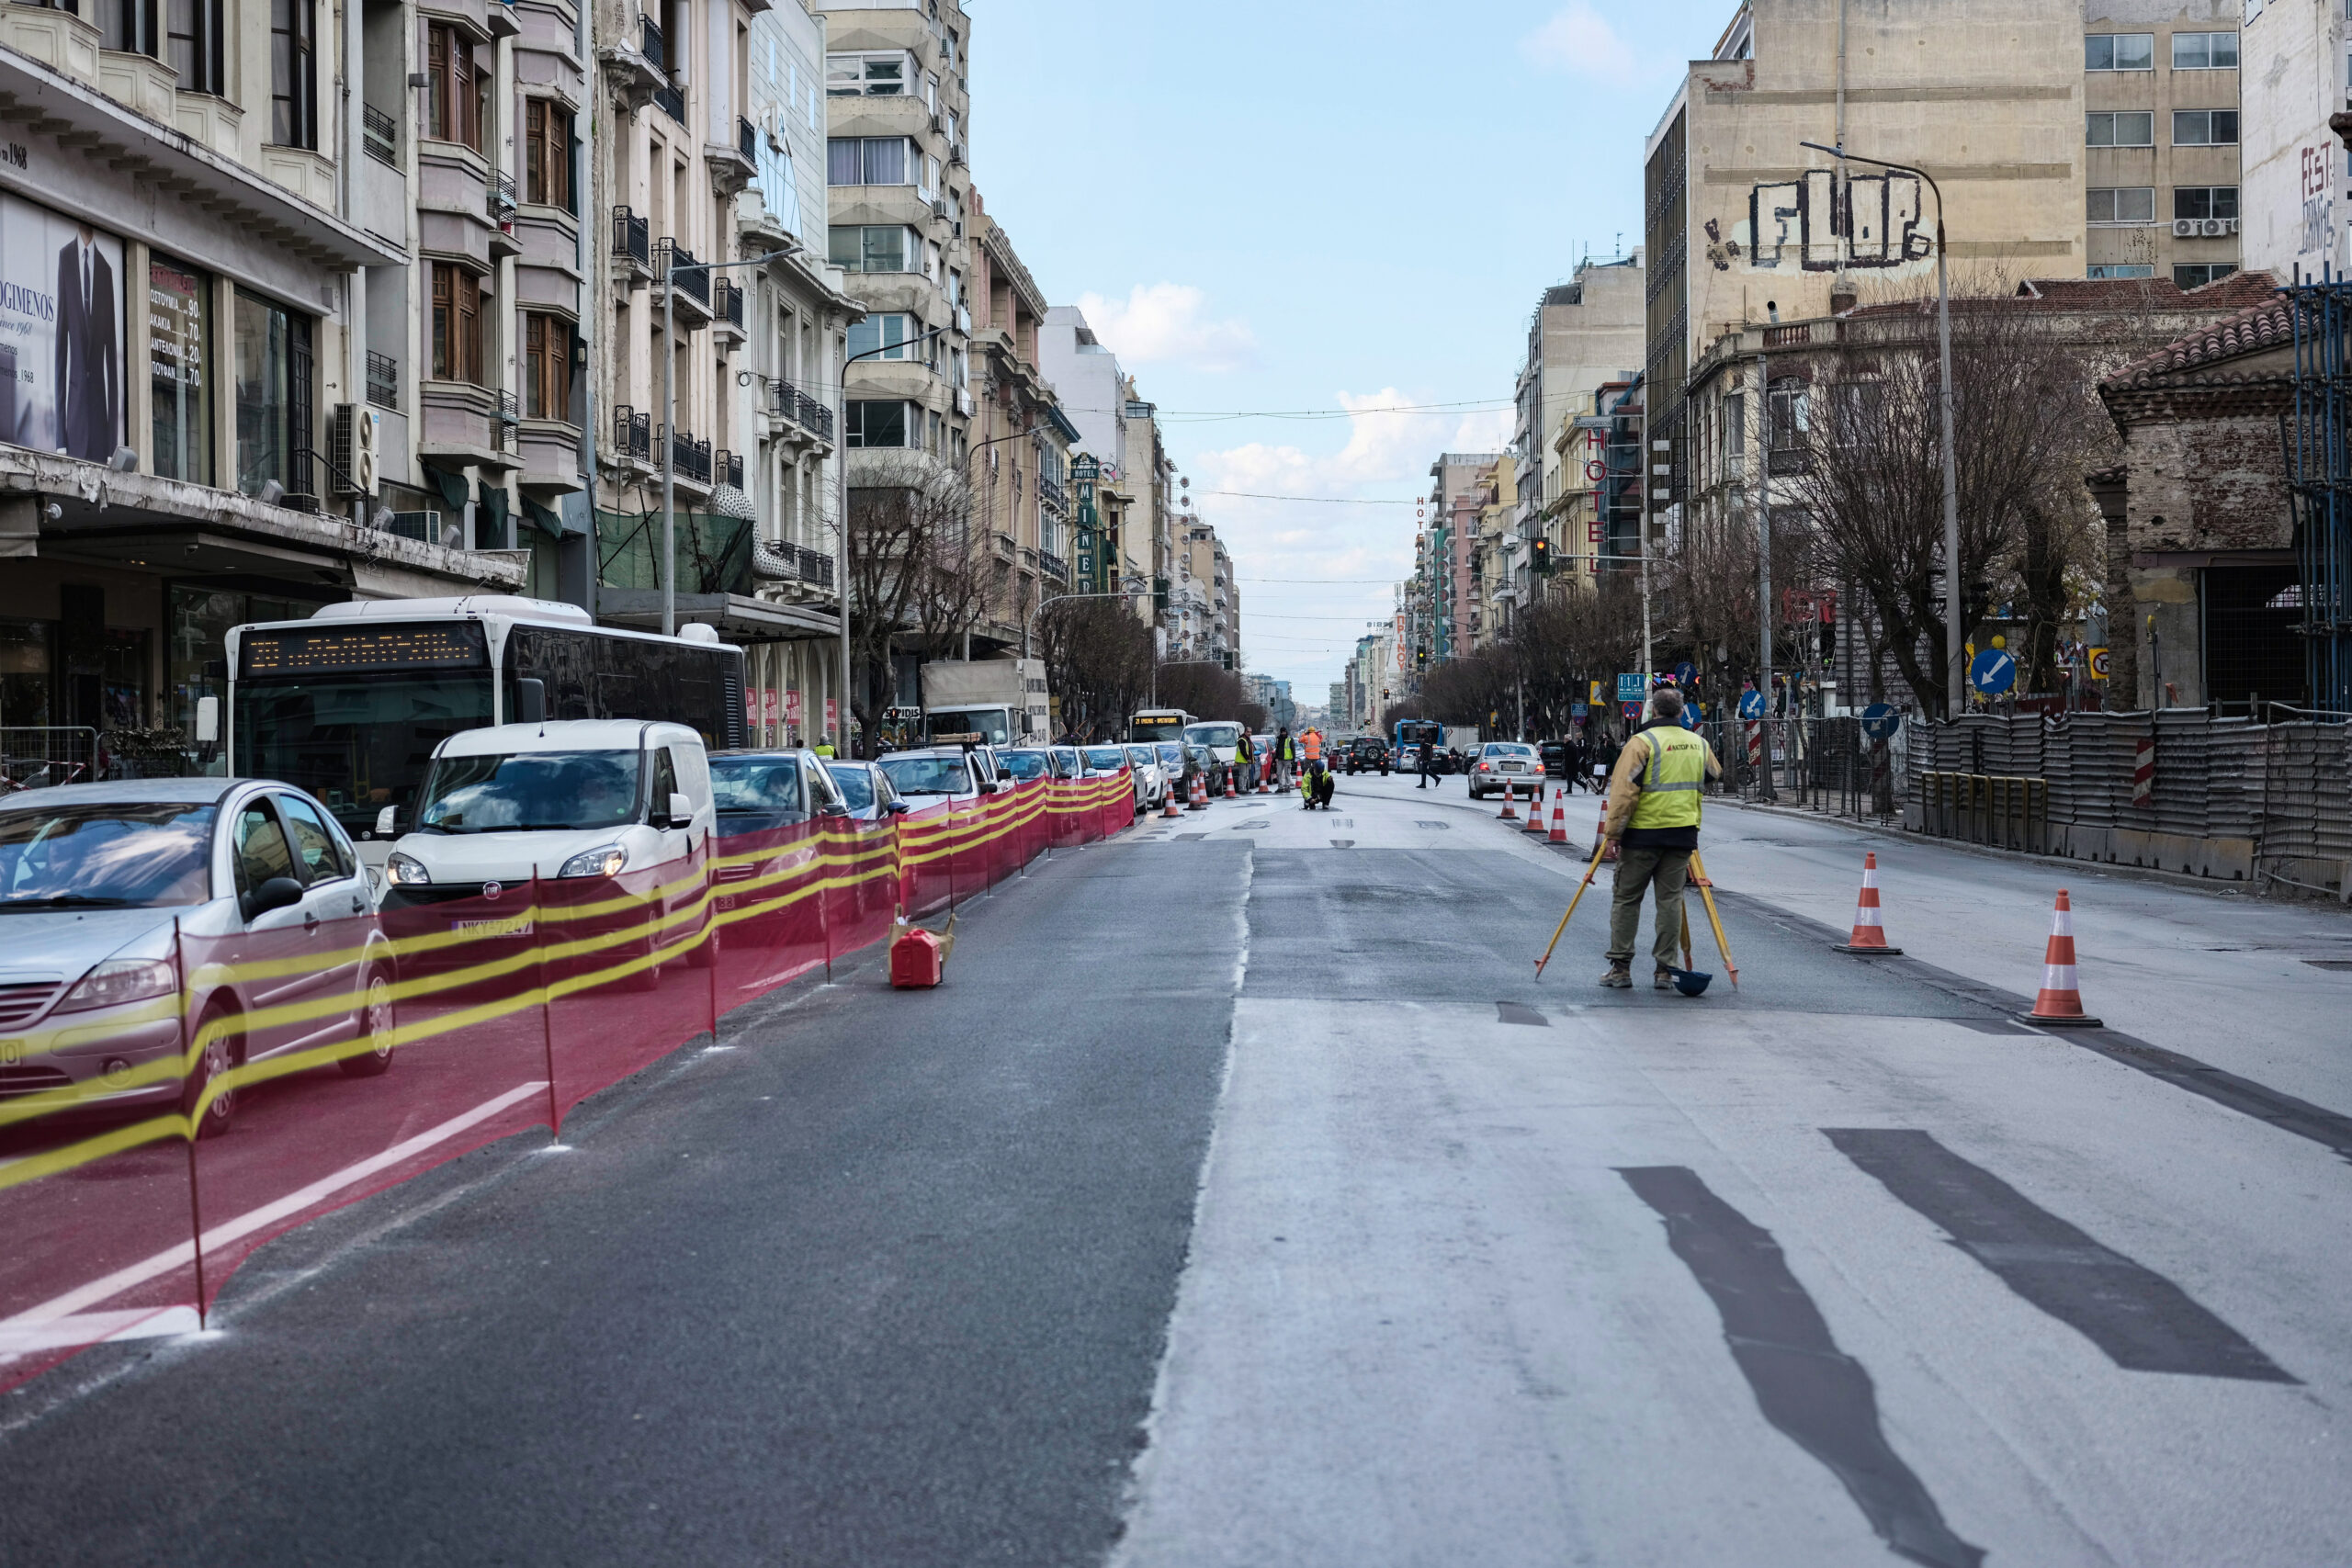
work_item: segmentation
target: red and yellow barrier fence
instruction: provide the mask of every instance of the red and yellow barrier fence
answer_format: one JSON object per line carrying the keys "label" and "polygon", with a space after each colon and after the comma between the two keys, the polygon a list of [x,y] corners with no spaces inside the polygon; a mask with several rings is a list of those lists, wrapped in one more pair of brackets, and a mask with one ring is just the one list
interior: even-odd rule
{"label": "red and yellow barrier fence", "polygon": [[880,823],[833,819],[696,843],[686,859],[605,877],[396,891],[380,910],[307,923],[298,917],[227,940],[174,931],[167,954],[126,970],[115,1006],[60,1013],[56,997],[0,996],[0,1389],[16,1384],[93,1343],[193,1329],[236,1266],[272,1236],[477,1147],[537,1126],[555,1132],[580,1101],[663,1058],[742,1004],[887,938],[895,910],[923,916],[994,886],[1046,851],[1112,836],[1133,821],[1130,779],[1034,782],[979,801],[935,804]]}

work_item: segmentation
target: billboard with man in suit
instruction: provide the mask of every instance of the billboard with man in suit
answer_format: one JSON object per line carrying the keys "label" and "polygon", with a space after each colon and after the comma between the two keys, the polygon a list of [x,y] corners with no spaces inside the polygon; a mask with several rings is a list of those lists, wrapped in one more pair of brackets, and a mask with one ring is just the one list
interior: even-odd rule
{"label": "billboard with man in suit", "polygon": [[104,463],[124,441],[123,247],[119,238],[15,197],[0,195],[0,441]]}

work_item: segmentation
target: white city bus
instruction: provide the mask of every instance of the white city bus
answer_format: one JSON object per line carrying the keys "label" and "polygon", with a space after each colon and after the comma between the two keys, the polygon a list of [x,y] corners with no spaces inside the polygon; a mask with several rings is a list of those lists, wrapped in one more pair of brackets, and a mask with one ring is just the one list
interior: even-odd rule
{"label": "white city bus", "polygon": [[231,773],[295,783],[329,806],[368,858],[379,813],[389,805],[409,813],[436,743],[449,734],[525,717],[522,682],[537,681],[545,717],[663,719],[693,726],[712,749],[745,744],[743,653],[696,624],[676,637],[600,626],[577,606],[514,596],[483,595],[459,598],[360,601],[324,605],[310,620],[245,624],[228,633],[229,718],[224,738]]}

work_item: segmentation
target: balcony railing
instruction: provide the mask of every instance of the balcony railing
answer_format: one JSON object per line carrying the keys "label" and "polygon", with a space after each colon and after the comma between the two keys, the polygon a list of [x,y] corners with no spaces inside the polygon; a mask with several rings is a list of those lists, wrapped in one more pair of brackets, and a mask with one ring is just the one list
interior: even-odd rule
{"label": "balcony railing", "polygon": [[731,487],[739,491],[743,490],[745,470],[743,455],[720,448],[712,459],[712,471],[716,484]]}
{"label": "balcony railing", "polygon": [[1056,552],[1041,550],[1039,554],[1040,564],[1045,574],[1053,578],[1066,580],[1068,576],[1068,565],[1065,558]]}
{"label": "balcony railing", "polygon": [[363,125],[364,149],[368,154],[394,168],[399,168],[399,143],[397,120],[390,115],[370,105],[363,107]]}
{"label": "balcony railing", "polygon": [[667,62],[665,41],[662,28],[650,17],[641,17],[641,31],[640,52],[654,68],[667,73]]}
{"label": "balcony railing", "polygon": [[369,403],[394,412],[399,411],[399,363],[390,355],[371,350],[368,352],[366,360],[367,399]]}
{"label": "balcony railing", "polygon": [[640,266],[650,268],[651,264],[650,225],[647,219],[635,213],[628,206],[616,206],[613,210],[613,232],[612,248],[614,256],[629,260]]}
{"label": "balcony railing", "polygon": [[797,547],[797,562],[801,581],[827,589],[831,589],[835,578],[834,558],[831,555],[803,547]]}
{"label": "balcony railing", "polygon": [[1062,509],[1066,506],[1065,491],[1058,480],[1048,475],[1040,474],[1037,479],[1037,488],[1040,497],[1057,509]]}
{"label": "balcony railing", "polygon": [[697,441],[685,430],[671,432],[668,437],[671,462],[677,475],[705,485],[711,484],[712,464],[712,446],[708,440]]}
{"label": "balcony railing", "polygon": [[1769,473],[1775,477],[1800,476],[1811,472],[1813,452],[1808,445],[1786,445],[1773,447],[1769,454]]}
{"label": "balcony railing", "polygon": [[625,404],[616,409],[614,443],[616,453],[624,458],[633,458],[641,462],[650,462],[651,447],[650,412],[639,412]]}
{"label": "balcony railing", "polygon": [[518,398],[514,391],[503,389],[497,392],[499,412],[493,437],[496,449],[505,453],[514,451],[518,435],[520,418]]}
{"label": "balcony railing", "polygon": [[493,222],[503,224],[511,220],[517,208],[517,188],[514,175],[503,171],[494,171],[486,188],[486,206],[488,214]]}
{"label": "balcony railing", "polygon": [[737,128],[737,150],[745,161],[757,164],[757,150],[756,128],[746,118],[739,117]]}
{"label": "balcony railing", "polygon": [[650,101],[682,126],[685,123],[686,116],[683,89],[674,85],[655,89]]}
{"label": "balcony railing", "polygon": [[721,275],[714,278],[712,288],[713,312],[716,319],[739,329],[744,326],[744,289]]}
{"label": "balcony railing", "polygon": [[709,310],[711,274],[701,267],[695,255],[667,235],[653,243],[651,266],[655,276],[667,278],[677,291],[694,300],[706,311]]}
{"label": "balcony railing", "polygon": [[805,393],[796,393],[797,422],[824,439],[830,441],[834,437],[834,410]]}

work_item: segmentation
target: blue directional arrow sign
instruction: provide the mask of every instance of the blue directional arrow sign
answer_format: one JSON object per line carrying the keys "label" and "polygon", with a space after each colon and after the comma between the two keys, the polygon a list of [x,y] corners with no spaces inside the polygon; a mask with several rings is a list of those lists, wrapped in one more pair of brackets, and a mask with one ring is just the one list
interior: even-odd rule
{"label": "blue directional arrow sign", "polygon": [[1752,689],[1742,693],[1739,699],[1738,709],[1741,717],[1747,719],[1760,719],[1765,716],[1766,704],[1762,694]]}
{"label": "blue directional arrow sign", "polygon": [[1687,660],[1676,664],[1673,674],[1677,685],[1687,690],[1695,682],[1697,673],[1696,665]]}
{"label": "blue directional arrow sign", "polygon": [[1866,736],[1874,740],[1890,740],[1900,728],[1901,715],[1890,704],[1875,703],[1866,706],[1860,716],[1860,727]]}
{"label": "blue directional arrow sign", "polygon": [[1970,684],[1980,694],[1987,696],[1996,695],[2009,690],[2015,684],[2017,670],[2016,661],[2006,649],[1991,649],[1979,653],[1972,664],[1969,674]]}

